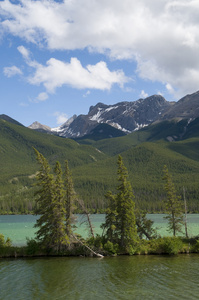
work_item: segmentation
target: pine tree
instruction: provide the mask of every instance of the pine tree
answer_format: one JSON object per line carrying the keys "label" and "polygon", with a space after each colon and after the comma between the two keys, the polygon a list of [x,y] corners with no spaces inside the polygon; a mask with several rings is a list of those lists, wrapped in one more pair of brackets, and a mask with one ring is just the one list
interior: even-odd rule
{"label": "pine tree", "polygon": [[40,166],[40,170],[37,175],[37,184],[40,188],[36,194],[38,196],[36,201],[37,203],[37,207],[36,214],[41,214],[40,218],[36,222],[35,227],[40,229],[36,233],[37,238],[46,249],[52,249],[60,251],[62,247],[66,245],[68,238],[65,232],[65,228],[64,219],[65,212],[63,204],[63,189],[61,177],[61,170],[59,162],[56,165],[55,170],[55,174],[56,178],[54,179],[53,175],[50,172],[50,167],[47,161],[40,152],[34,149]]}
{"label": "pine tree", "polygon": [[132,190],[131,183],[127,180],[128,174],[127,170],[123,163],[122,157],[119,154],[117,163],[118,165],[118,178],[119,184],[117,188],[118,192],[115,196],[110,192],[107,193],[106,197],[109,203],[108,206],[105,223],[103,226],[106,230],[106,234],[107,238],[112,240],[118,243],[121,248],[127,250],[127,248],[135,243],[137,239],[137,233],[135,216],[134,212],[135,204],[133,200],[134,196]]}
{"label": "pine tree", "polygon": [[181,232],[181,228],[183,224],[183,207],[179,196],[177,196],[176,192],[172,179],[171,175],[169,174],[167,166],[165,165],[163,170],[164,174],[163,179],[165,182],[165,189],[167,194],[167,198],[165,203],[167,214],[169,215],[164,218],[168,219],[169,226],[169,230],[173,230],[173,236],[177,236],[176,235],[177,232]]}
{"label": "pine tree", "polygon": [[59,162],[56,162],[56,165],[54,171],[56,178],[55,177],[54,192],[54,196],[53,207],[53,217],[54,221],[53,226],[54,224],[53,240],[55,244],[56,246],[57,244],[57,251],[61,250],[62,246],[66,245],[69,239],[69,238],[65,229],[65,222],[66,222],[65,218],[66,212],[64,204],[64,200],[65,194],[63,182],[62,177],[62,173],[61,166]]}
{"label": "pine tree", "polygon": [[114,242],[115,239],[116,241],[116,234],[115,236],[116,226],[117,209],[116,204],[116,199],[115,195],[113,195],[111,191],[110,192],[109,190],[105,196],[106,200],[107,198],[108,206],[106,210],[105,223],[101,226],[103,230],[106,230],[106,237],[110,242]]}
{"label": "pine tree", "polygon": [[135,204],[133,200],[134,196],[130,182],[127,180],[128,174],[127,170],[123,163],[122,157],[119,154],[117,163],[118,165],[118,172],[117,170],[118,176],[119,185],[117,188],[118,192],[116,196],[117,214],[116,223],[117,221],[117,228],[116,230],[118,235],[120,239],[119,243],[121,247],[126,248],[135,242],[137,238],[137,233],[135,215],[134,211],[135,207]]}
{"label": "pine tree", "polygon": [[68,162],[66,159],[65,164],[64,182],[65,186],[65,204],[66,216],[65,214],[66,222],[66,232],[69,238],[71,238],[72,230],[72,223],[74,223],[75,219],[73,213],[73,212],[75,208],[74,202],[76,198],[76,194],[74,188],[73,182],[70,170],[69,169]]}

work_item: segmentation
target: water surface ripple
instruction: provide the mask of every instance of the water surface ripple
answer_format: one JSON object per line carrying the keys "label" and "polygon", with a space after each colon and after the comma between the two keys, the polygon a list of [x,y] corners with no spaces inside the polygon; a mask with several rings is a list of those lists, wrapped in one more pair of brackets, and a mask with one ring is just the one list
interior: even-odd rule
{"label": "water surface ripple", "polygon": [[199,255],[193,255],[165,256],[132,256],[106,257],[102,259],[94,258],[85,258],[81,257],[71,258],[62,257],[56,258],[18,259],[0,259],[0,299],[4,300],[23,299],[35,300],[38,299],[70,299],[82,299],[88,300],[99,299],[137,299],[155,299],[159,300],[172,299],[190,299],[188,300],[198,299],[199,295],[198,270],[199,269]]}

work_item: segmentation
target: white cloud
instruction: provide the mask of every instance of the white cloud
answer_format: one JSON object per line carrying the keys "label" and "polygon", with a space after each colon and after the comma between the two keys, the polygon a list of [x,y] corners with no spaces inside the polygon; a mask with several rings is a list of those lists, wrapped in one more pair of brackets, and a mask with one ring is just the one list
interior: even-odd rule
{"label": "white cloud", "polygon": [[174,94],[175,93],[174,89],[170,83],[167,83],[166,86],[167,91],[171,94]]}
{"label": "white cloud", "polygon": [[140,94],[140,97],[143,98],[147,98],[148,96],[148,95],[143,89]]}
{"label": "white cloud", "polygon": [[17,48],[20,53],[21,53],[24,58],[24,59],[29,60],[30,56],[30,52],[28,51],[29,50],[24,47],[24,46],[20,46]]}
{"label": "white cloud", "polygon": [[9,78],[16,75],[22,75],[23,73],[19,68],[15,66],[10,66],[12,67],[6,67],[3,69],[4,75],[8,77]]}
{"label": "white cloud", "polygon": [[110,71],[107,66],[105,62],[101,61],[95,65],[87,65],[85,69],[77,58],[71,58],[70,63],[65,62],[52,58],[48,60],[45,66],[40,64],[35,65],[36,70],[34,75],[30,79],[29,77],[29,82],[34,85],[38,85],[43,84],[48,92],[52,93],[55,92],[56,88],[66,85],[79,89],[88,89],[110,90],[113,84],[117,84],[121,87],[131,79],[127,78],[124,73],[120,70],[114,71]]}
{"label": "white cloud", "polygon": [[[197,90],[199,85],[199,78],[198,74],[199,66],[199,30],[198,32],[199,22],[198,14],[199,8],[199,0],[122,0],[85,0],[82,6],[79,0],[65,0],[61,2],[49,0],[36,1],[30,0],[21,0],[19,4],[15,4],[8,0],[0,1],[0,13],[2,16],[2,25],[1,30],[7,31],[26,40],[26,41],[55,50],[70,50],[87,48],[91,51],[104,53],[115,59],[132,59],[136,61],[138,75],[142,78],[149,80],[162,82],[166,85],[168,81],[181,94]],[[50,60],[48,67],[54,63],[56,63]],[[87,72],[90,71],[87,67]]]}
{"label": "white cloud", "polygon": [[67,114],[59,112],[55,112],[54,115],[55,116],[56,116],[57,125],[60,125],[64,123],[68,120],[68,118]]}
{"label": "white cloud", "polygon": [[43,92],[39,94],[36,99],[38,101],[44,101],[48,99],[48,94],[45,92]]}
{"label": "white cloud", "polygon": [[[54,93],[57,88],[67,85],[79,89],[88,89],[110,90],[113,84],[117,84],[122,88],[126,82],[131,81],[131,78],[125,76],[124,72],[122,70],[110,71],[107,66],[106,62],[101,61],[94,65],[90,65],[90,64],[85,67],[83,67],[80,61],[76,57],[71,58],[70,62],[64,62],[60,60],[53,58],[49,59],[46,63],[46,65],[39,64],[36,60],[31,60],[31,55],[30,51],[23,46],[19,46],[17,49],[22,55],[27,65],[35,69],[34,75],[30,76],[28,80],[30,84],[37,85],[43,84],[46,89],[49,93]],[[36,101],[45,101],[48,97],[47,93],[41,93],[36,99]],[[84,95],[88,96],[91,91],[86,91],[88,92]]]}
{"label": "white cloud", "polygon": [[26,62],[30,67],[37,68],[39,65],[39,63],[34,60],[31,59],[31,53],[28,49],[23,46],[18,46],[17,49],[23,57]]}

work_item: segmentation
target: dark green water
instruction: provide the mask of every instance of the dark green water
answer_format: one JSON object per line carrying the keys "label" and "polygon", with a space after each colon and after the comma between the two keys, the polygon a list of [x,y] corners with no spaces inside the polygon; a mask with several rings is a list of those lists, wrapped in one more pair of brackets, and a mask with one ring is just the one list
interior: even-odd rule
{"label": "dark green water", "polygon": [[8,259],[0,260],[0,299],[4,300],[25,299],[80,299],[90,300],[97,299],[141,299],[156,299],[160,300],[171,299],[183,299],[190,300],[199,298],[199,285],[198,281],[199,267],[199,255],[181,255],[177,256],[128,256],[97,259],[99,258],[64,258],[20,259],[12,260]]}

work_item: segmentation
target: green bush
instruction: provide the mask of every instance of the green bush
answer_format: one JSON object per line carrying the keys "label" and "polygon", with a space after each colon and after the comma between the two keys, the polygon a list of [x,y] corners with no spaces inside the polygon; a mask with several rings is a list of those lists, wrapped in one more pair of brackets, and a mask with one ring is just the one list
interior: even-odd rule
{"label": "green bush", "polygon": [[176,237],[163,237],[165,238],[161,238],[150,241],[150,251],[151,253],[162,254],[169,254],[169,255],[173,254],[177,254],[182,251],[183,247],[183,243],[181,239]]}
{"label": "green bush", "polygon": [[149,241],[145,240],[140,240],[140,242],[137,246],[136,250],[136,254],[140,254],[138,255],[144,254],[148,254],[149,250]]}
{"label": "green bush", "polygon": [[3,234],[0,234],[0,248],[3,247],[11,247],[12,245],[10,238],[7,238],[5,241],[5,238]]}
{"label": "green bush", "polygon": [[108,242],[104,244],[104,250],[108,252],[109,253],[113,254],[117,254],[119,250],[119,248],[118,244],[113,244],[112,242],[108,241],[106,241]]}
{"label": "green bush", "polygon": [[28,239],[27,237],[27,241],[26,254],[29,255],[33,255],[37,254],[40,249],[40,245],[39,244],[36,240],[32,239]]}
{"label": "green bush", "polygon": [[199,251],[199,240],[195,240],[197,241],[191,246],[191,252],[195,252],[198,253]]}
{"label": "green bush", "polygon": [[131,245],[129,245],[127,249],[127,251],[129,255],[133,255],[136,254],[138,249],[136,248]]}

